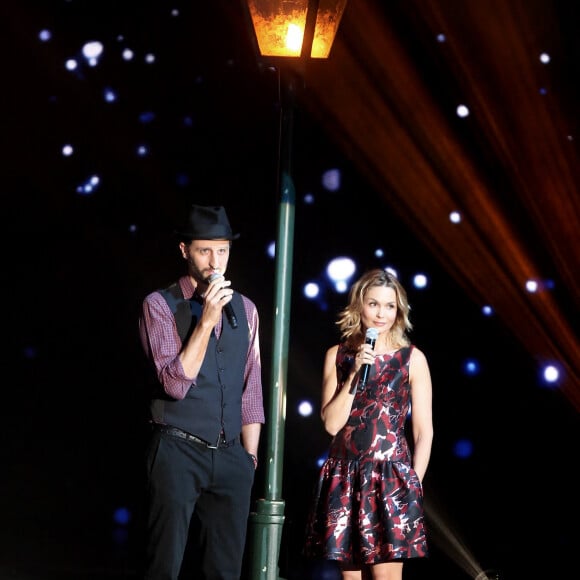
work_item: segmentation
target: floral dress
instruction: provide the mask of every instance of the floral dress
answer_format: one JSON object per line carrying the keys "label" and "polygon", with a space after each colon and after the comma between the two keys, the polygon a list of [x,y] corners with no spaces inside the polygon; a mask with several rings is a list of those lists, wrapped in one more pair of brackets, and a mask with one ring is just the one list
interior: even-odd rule
{"label": "floral dress", "polygon": [[[428,556],[424,515],[422,486],[416,473],[411,466],[411,454],[405,434],[406,422],[410,412],[409,363],[413,345],[385,355],[377,356],[365,388],[357,390],[348,421],[332,440],[327,459],[321,469],[306,532],[305,555],[358,565]],[[341,344],[338,349],[336,362],[339,380],[343,382],[354,362],[354,353]]]}

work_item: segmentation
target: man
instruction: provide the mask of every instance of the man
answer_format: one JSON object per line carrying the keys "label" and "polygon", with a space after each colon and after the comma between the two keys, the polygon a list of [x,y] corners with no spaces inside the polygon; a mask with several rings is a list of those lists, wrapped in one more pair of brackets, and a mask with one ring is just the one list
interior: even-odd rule
{"label": "man", "polygon": [[147,451],[147,530],[144,580],[177,580],[185,554],[191,519],[197,522],[195,541],[201,557],[198,567],[202,578],[209,580],[240,580],[260,432],[264,419],[257,309],[252,301],[231,289],[231,282],[225,279],[232,241],[240,236],[233,234],[224,207],[193,205],[185,224],[176,231],[180,252],[187,265],[187,274],[167,289],[152,292],[144,299],[140,327],[143,348],[154,369],[157,384],[150,403],[152,434]]}

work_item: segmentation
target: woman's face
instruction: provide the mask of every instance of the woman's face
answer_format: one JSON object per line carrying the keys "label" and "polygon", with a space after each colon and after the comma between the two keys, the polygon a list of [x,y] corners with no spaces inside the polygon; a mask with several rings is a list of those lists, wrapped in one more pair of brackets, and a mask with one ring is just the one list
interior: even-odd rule
{"label": "woman's face", "polygon": [[363,330],[367,329],[371,327],[376,328],[380,334],[388,332],[394,324],[397,314],[397,298],[395,290],[393,288],[381,286],[374,286],[369,288],[363,301],[363,307],[361,313],[361,319]]}

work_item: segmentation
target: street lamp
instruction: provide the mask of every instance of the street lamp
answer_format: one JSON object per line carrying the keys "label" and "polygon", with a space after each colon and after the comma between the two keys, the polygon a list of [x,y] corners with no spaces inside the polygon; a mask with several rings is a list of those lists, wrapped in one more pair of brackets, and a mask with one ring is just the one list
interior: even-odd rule
{"label": "street lamp", "polygon": [[345,0],[244,0],[244,5],[251,20],[260,55],[263,57],[308,58],[306,57],[328,59],[347,1]]}
{"label": "street lamp", "polygon": [[281,496],[282,486],[287,371],[294,228],[295,193],[291,173],[293,115],[296,93],[296,80],[293,74],[285,74],[284,64],[298,63],[303,64],[309,59],[327,59],[348,0],[242,0],[244,11],[251,24],[255,46],[259,55],[278,71],[280,82],[280,123],[278,169],[278,185],[280,196],[278,214],[278,231],[275,249],[275,289],[274,322],[270,401],[270,413],[267,422],[266,490],[265,497],[257,501],[256,510],[250,514],[251,536],[253,547],[251,558],[251,580],[278,580],[278,564],[283,524],[285,503]]}

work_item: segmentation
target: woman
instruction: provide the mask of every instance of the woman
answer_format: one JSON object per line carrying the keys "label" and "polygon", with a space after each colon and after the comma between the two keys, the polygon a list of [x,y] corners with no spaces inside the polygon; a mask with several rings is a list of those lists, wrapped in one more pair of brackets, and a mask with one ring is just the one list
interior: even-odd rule
{"label": "woman", "polygon": [[[410,343],[407,333],[412,329],[406,292],[395,275],[379,269],[366,272],[350,289],[349,302],[336,321],[342,335],[340,343],[328,349],[324,362],[321,413],[325,429],[333,436],[327,459],[321,470],[312,510],[309,518],[305,551],[307,555],[337,561],[340,565],[343,580],[360,580],[364,577],[376,580],[401,580],[405,559],[426,557],[428,552],[424,519],[422,483],[430,458],[433,435],[432,416],[432,389],[429,367],[424,353]],[[365,340],[369,327],[379,332],[374,345]],[[412,447],[407,441],[404,429],[409,418],[412,426]],[[370,365],[366,385],[361,384],[362,365]]]}

